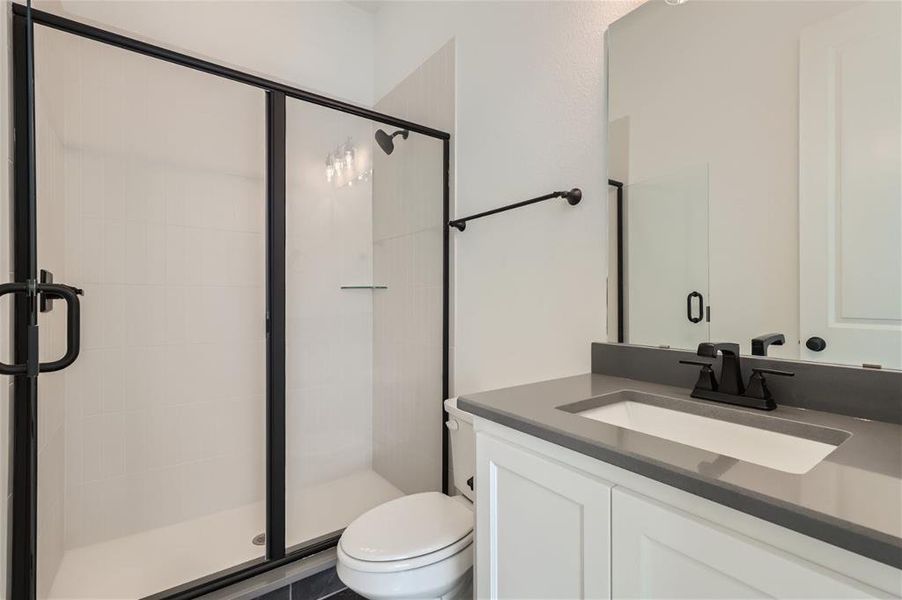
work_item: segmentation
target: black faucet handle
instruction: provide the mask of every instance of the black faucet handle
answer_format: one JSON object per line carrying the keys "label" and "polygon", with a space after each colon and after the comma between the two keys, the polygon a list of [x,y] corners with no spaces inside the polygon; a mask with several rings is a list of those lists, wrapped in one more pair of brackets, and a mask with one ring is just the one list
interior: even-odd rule
{"label": "black faucet handle", "polygon": [[751,376],[746,391],[744,395],[750,398],[763,401],[765,410],[772,410],[776,408],[776,404],[768,387],[764,375],[766,374],[790,377],[794,376],[794,372],[773,369],[761,368],[753,368]]}
{"label": "black faucet handle", "polygon": [[770,369],[764,368],[752,368],[753,377],[757,374],[766,374],[782,376],[789,377],[793,377],[796,373],[783,370]]}
{"label": "black faucet handle", "polygon": [[698,366],[703,367],[710,367],[714,364],[710,362],[696,361],[684,360],[680,360],[679,363],[682,364]]}
{"label": "black faucet handle", "polygon": [[697,355],[705,357],[716,358],[719,351],[724,355],[732,355],[738,357],[740,354],[740,349],[739,344],[733,343],[717,343],[703,342],[698,345],[697,351]]}
{"label": "black faucet handle", "polygon": [[708,362],[684,360],[680,360],[679,363],[689,365],[701,367],[698,379],[692,392],[700,390],[717,391],[718,387],[715,375],[712,368],[712,363]]}

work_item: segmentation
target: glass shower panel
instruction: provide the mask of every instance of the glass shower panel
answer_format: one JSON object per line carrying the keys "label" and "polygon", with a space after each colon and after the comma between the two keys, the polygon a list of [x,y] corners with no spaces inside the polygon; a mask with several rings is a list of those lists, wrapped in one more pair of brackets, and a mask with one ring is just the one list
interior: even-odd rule
{"label": "glass shower panel", "polygon": [[[38,264],[56,279],[82,288],[82,353],[71,369],[39,376],[38,598],[139,598],[264,555],[252,539],[264,529],[265,295],[265,97],[260,90],[54,30],[36,26]],[[62,354],[65,308],[59,303],[40,315],[42,361]]]}
{"label": "glass shower panel", "polygon": [[679,173],[634,183],[626,187],[624,204],[626,337],[627,343],[653,346],[662,345],[694,350],[698,344],[709,340],[709,326],[706,310],[709,302],[708,211],[708,178],[707,165],[684,169]]}
{"label": "glass shower panel", "polygon": [[442,360],[443,158],[441,141],[414,133],[394,135],[397,130],[362,118],[288,98],[287,107],[287,216],[286,297],[287,443],[286,540],[291,547],[340,530],[367,509],[405,494],[442,488]]}

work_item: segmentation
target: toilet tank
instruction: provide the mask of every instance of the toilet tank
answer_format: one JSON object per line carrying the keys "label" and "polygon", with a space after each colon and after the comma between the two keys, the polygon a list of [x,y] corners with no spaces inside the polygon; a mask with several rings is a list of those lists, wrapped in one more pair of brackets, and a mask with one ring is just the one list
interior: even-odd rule
{"label": "toilet tank", "polygon": [[451,456],[451,468],[453,476],[453,482],[458,491],[471,501],[475,501],[475,494],[468,483],[475,475],[475,438],[472,415],[457,408],[457,398],[451,398],[444,401],[445,408],[448,414],[448,418],[445,424],[448,430]]}

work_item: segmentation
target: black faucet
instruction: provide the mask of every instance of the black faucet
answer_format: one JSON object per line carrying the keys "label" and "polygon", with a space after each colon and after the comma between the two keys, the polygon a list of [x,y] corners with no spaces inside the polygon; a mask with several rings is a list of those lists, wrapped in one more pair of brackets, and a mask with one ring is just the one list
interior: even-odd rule
{"label": "black faucet", "polygon": [[763,375],[768,374],[783,376],[794,376],[792,372],[761,368],[754,368],[747,389],[743,381],[739,345],[734,343],[700,343],[697,350],[699,356],[715,359],[720,351],[722,358],[720,381],[716,378],[711,367],[713,363],[694,361],[679,361],[683,363],[702,367],[699,377],[690,395],[695,398],[727,403],[745,407],[763,410],[774,410],[776,405]]}
{"label": "black faucet", "polygon": [[767,356],[768,347],[771,345],[783,346],[785,342],[785,336],[781,333],[770,333],[757,336],[751,340],[752,354],[754,356]]}
{"label": "black faucet", "polygon": [[726,394],[741,395],[746,391],[742,376],[740,360],[740,349],[738,344],[732,343],[700,343],[697,349],[697,355],[710,358],[716,358],[719,351],[723,355],[720,380],[718,391]]}

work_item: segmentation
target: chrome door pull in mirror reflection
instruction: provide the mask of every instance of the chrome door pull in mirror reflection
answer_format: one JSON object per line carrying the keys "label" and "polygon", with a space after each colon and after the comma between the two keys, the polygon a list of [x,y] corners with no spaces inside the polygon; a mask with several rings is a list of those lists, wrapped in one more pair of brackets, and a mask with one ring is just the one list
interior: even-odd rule
{"label": "chrome door pull in mirror reflection", "polygon": [[719,351],[722,355],[722,362],[720,384],[712,371],[712,363],[705,362],[681,360],[680,363],[702,367],[698,379],[691,393],[691,397],[763,410],[774,410],[777,406],[767,385],[763,374],[791,377],[795,374],[791,372],[764,368],[753,368],[747,389],[742,380],[739,345],[734,343],[703,343],[698,346],[697,355],[715,359]]}
{"label": "chrome door pull in mirror reflection", "polygon": [[767,356],[768,348],[771,345],[783,346],[785,342],[785,336],[781,333],[770,333],[757,336],[751,340],[752,355],[757,356]]}

